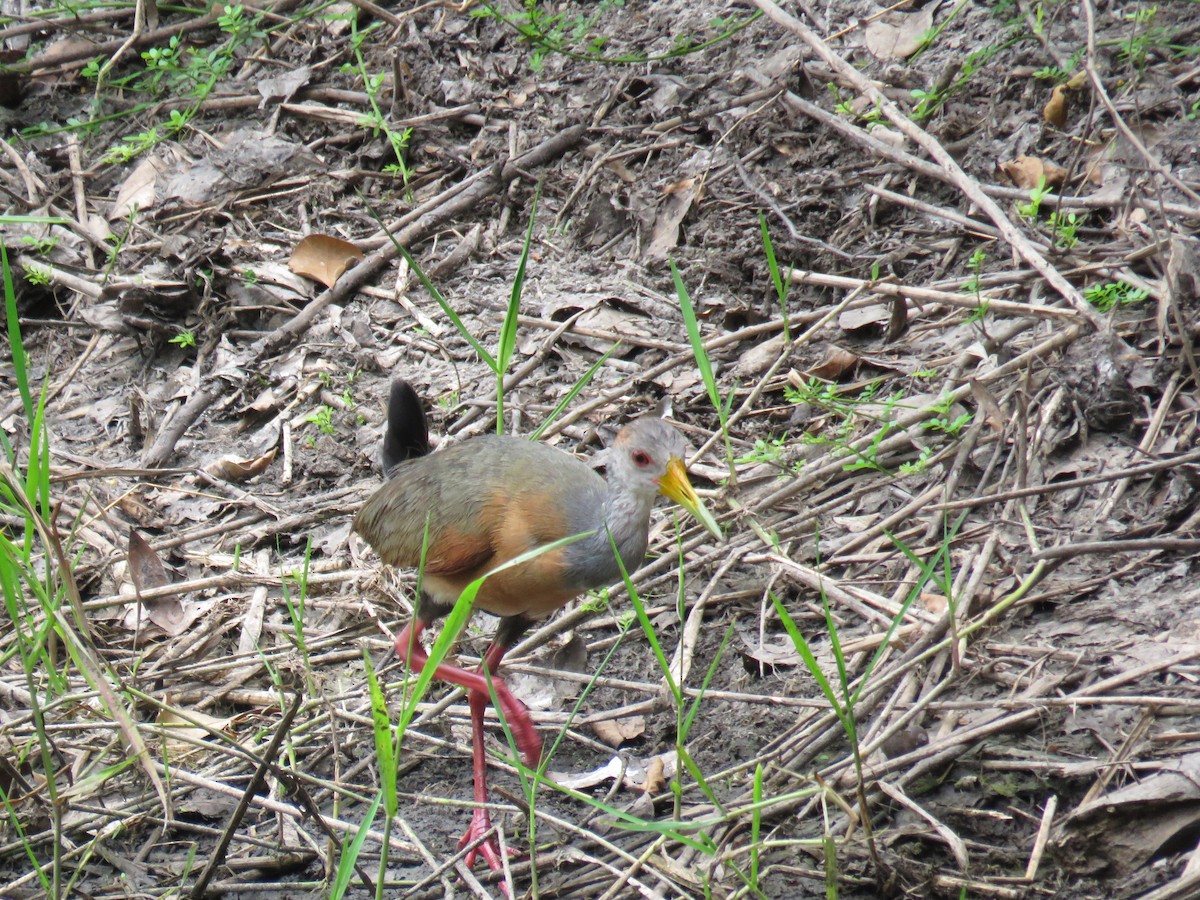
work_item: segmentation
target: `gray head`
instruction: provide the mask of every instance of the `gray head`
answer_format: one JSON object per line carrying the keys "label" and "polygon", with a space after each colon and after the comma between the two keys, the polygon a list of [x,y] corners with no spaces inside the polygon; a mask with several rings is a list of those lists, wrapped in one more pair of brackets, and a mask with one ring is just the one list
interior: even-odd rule
{"label": "gray head", "polygon": [[677,503],[706,527],[714,536],[721,537],[721,530],[692,487],[687,477],[684,460],[692,450],[691,443],[674,427],[659,417],[645,416],[632,421],[621,428],[613,442],[601,455],[606,464],[610,490],[624,490],[644,496],[661,493]]}

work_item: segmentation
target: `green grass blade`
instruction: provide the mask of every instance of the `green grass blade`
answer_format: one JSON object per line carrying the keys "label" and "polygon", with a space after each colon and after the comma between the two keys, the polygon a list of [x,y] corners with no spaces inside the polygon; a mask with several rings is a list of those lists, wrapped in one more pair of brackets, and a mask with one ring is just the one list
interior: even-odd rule
{"label": "green grass blade", "polygon": [[508,368],[515,349],[520,304],[526,277],[526,271],[531,248],[537,207],[540,191],[540,184],[534,196],[528,224],[516,272],[513,279],[508,303],[504,319],[501,326],[497,348],[495,372],[497,381],[497,433],[503,433],[504,375]]}
{"label": "green grass blade", "polygon": [[807,641],[783,604],[773,592],[768,592],[773,604],[794,646],[808,670],[821,689],[835,714],[841,719],[844,713],[840,702],[815,658]]}
{"label": "green grass blade", "polygon": [[47,519],[51,519],[50,494],[50,458],[49,451],[50,440],[45,418],[45,406],[48,388],[48,379],[44,384],[31,421],[30,434],[30,448],[25,481],[26,495],[35,502],[36,509]]}
{"label": "green grass blade", "polygon": [[696,696],[690,705],[689,709],[680,729],[680,742],[684,741],[689,734],[700,707],[701,702],[716,672],[730,641],[734,631],[734,623],[731,621],[708,669]]}
{"label": "green grass blade", "polygon": [[343,847],[334,881],[330,888],[329,900],[341,900],[345,895],[349,887],[359,855],[383,797],[382,790],[376,796],[367,810],[361,823],[350,842]]}
{"label": "green grass blade", "polygon": [[825,834],[823,838],[825,882],[827,900],[836,900],[839,896],[838,879],[839,871],[836,842],[831,834]]}
{"label": "green grass blade", "polygon": [[694,306],[678,269],[673,260],[670,260],[670,267],[690,343],[708,395],[715,409],[719,411],[724,408],[721,399],[710,358],[703,342]]}
{"label": "green grass blade", "polygon": [[500,373],[497,361],[473,335],[453,308],[425,273],[415,259],[405,247],[401,245],[372,204],[367,201],[366,197],[359,193],[360,198],[371,216],[382,229],[394,247],[404,258],[421,283],[434,299],[462,337],[475,351],[493,373]]}
{"label": "green grass blade", "polygon": [[644,606],[619,554],[615,543],[610,532],[610,543],[624,583],[639,622],[655,656],[677,706],[681,703],[681,692],[671,672],[670,663],[666,656]]}
{"label": "green grass blade", "polygon": [[[151,760],[151,756],[130,710],[125,707],[123,697],[119,692],[120,678],[113,674],[105,659],[95,650],[88,637],[90,621],[86,615],[75,577],[55,529],[40,515],[26,496],[22,494],[16,497],[23,509],[29,527],[35,530],[45,552],[47,572],[54,572],[56,594],[64,595],[72,617],[65,615],[59,603],[51,604],[44,612],[63,641],[71,660],[90,687],[98,693],[99,699],[116,725],[128,755],[137,759],[160,800],[168,818],[172,817],[169,795]],[[0,463],[0,479],[8,482],[9,489],[15,497],[20,492],[18,476],[7,463]]]}
{"label": "green grass blade", "polygon": [[[930,581],[935,583],[947,599],[948,604],[953,604],[953,577],[949,567],[952,562],[949,551],[954,538],[966,519],[965,511],[950,527],[937,551],[928,563],[922,560],[905,544],[888,531],[883,532],[920,572],[919,577],[907,594],[882,641],[864,670],[865,674],[853,698],[856,702],[867,684],[867,677],[873,670],[890,644],[893,634],[899,627],[907,611]],[[947,567],[942,576],[937,573],[938,566],[943,563]]]}
{"label": "green grass blade", "polygon": [[845,703],[844,708],[847,714],[843,722],[853,719],[853,705],[854,699],[849,696],[849,679],[844,652],[842,648],[836,622],[833,616],[825,592],[821,590],[822,607],[830,640],[833,657],[837,668],[839,683]]}
{"label": "green grass blade", "polygon": [[4,787],[0,784],[0,803],[6,812],[13,833],[25,854],[31,864],[32,871],[36,873],[44,891],[48,894],[53,888],[51,882],[34,852],[33,845],[28,839],[20,820]]}
{"label": "green grass blade", "polygon": [[491,370],[498,375],[502,372],[497,361],[475,337],[442,294],[424,272],[415,259],[409,252],[392,238],[395,247],[403,256],[422,284],[438,304],[459,333],[468,343]]}
{"label": "green grass blade", "polygon": [[397,769],[395,747],[387,704],[372,663],[368,649],[363,647],[363,656],[371,707],[375,747],[382,794],[385,806],[385,813],[389,819],[397,815],[398,805],[396,790]]}
{"label": "green grass blade", "polygon": [[676,750],[679,761],[693,779],[702,792],[722,816],[726,815],[726,811],[713,790],[712,790],[702,772],[689,752],[681,745],[677,743]]}
{"label": "green grass blade", "polygon": [[752,799],[754,806],[751,816],[750,861],[749,883],[752,889],[757,892],[759,888],[759,875],[760,853],[759,849],[762,815],[760,805],[762,801],[763,778],[764,774],[762,764],[758,763],[755,769],[752,787]]}
{"label": "green grass blade", "polygon": [[22,341],[10,266],[5,248],[0,245],[0,270],[2,274],[5,302],[6,323],[15,376],[28,421],[32,422],[34,415],[32,396],[29,386],[27,360]]}
{"label": "green grass blade", "polygon": [[790,271],[786,282],[783,277],[779,266],[770,235],[766,217],[760,210],[759,217],[761,238],[771,280],[780,305],[785,340],[790,341],[789,312],[787,302],[787,297],[790,289],[791,279]]}
{"label": "green grass blade", "polygon": [[530,436],[530,440],[536,441],[540,439],[542,435],[559,417],[566,408],[589,382],[620,345],[619,340],[590,367],[576,382],[555,407],[547,418]]}
{"label": "green grass blade", "polygon": [[784,312],[784,317],[786,321],[786,301],[790,283],[790,277],[788,282],[784,281],[773,247],[765,215],[760,210],[759,217],[761,237],[771,279],[777,295]]}

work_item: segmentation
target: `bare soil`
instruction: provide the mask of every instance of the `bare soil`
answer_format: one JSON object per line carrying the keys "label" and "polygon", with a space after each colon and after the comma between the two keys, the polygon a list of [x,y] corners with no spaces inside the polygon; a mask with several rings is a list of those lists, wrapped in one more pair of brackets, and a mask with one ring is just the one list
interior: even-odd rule
{"label": "bare soil", "polygon": [[[5,147],[0,177],[6,214],[60,219],[2,224],[33,389],[45,384],[54,526],[70,555],[81,615],[63,614],[31,679],[16,654],[17,634],[42,627],[44,608],[0,629],[0,897],[323,896],[380,786],[363,654],[380,664],[410,611],[415,574],[387,571],[349,528],[356,509],[380,483],[379,448],[389,379],[402,375],[422,391],[442,442],[496,430],[496,377],[394,247],[406,246],[473,338],[494,355],[532,225],[502,427],[590,457],[627,417],[664,410],[701,450],[690,471],[727,531],[723,543],[660,514],[637,586],[664,652],[690,691],[678,710],[623,588],[573,603],[512,652],[506,676],[555,746],[548,773],[618,814],[542,785],[531,808],[497,729],[491,775],[516,896],[571,897],[975,897],[1200,897],[1200,548],[1195,340],[1200,297],[1200,9],[1194,2],[931,4],[886,17],[865,1],[778,9],[767,3],[559,3],[506,22],[475,3],[313,8],[286,0],[243,13],[263,33],[239,44],[226,71],[197,64],[239,32],[164,8],[135,35],[131,13],[4,20],[0,34],[24,61],[0,80]],[[405,739],[383,896],[499,896],[498,876],[455,859],[472,792],[467,708],[460,695],[434,684]],[[311,233],[352,241],[364,256],[327,288],[287,269],[297,243]],[[693,299],[728,418],[728,448],[685,328],[670,261]],[[22,460],[31,440],[10,346],[1,363],[4,437]],[[348,895],[369,897],[380,874],[381,812],[362,846]],[[794,621],[846,713],[841,722],[789,636],[778,607]],[[460,663],[474,664],[495,624],[478,615],[457,648]],[[394,717],[404,701],[403,670],[380,672]],[[763,243],[763,221],[788,288],[781,303]],[[147,749],[142,759],[111,704],[125,708]],[[400,165],[381,123],[406,138]],[[98,89],[88,60],[112,61]],[[26,523],[13,516],[3,533],[20,542]]]}

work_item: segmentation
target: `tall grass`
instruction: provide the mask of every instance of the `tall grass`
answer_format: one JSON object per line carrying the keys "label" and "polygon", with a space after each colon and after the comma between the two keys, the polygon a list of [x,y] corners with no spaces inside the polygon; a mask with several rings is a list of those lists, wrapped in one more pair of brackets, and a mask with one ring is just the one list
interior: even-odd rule
{"label": "tall grass", "polygon": [[49,518],[49,449],[44,414],[44,390],[35,403],[30,386],[27,361],[18,320],[12,276],[5,250],[0,246],[0,276],[3,282],[7,334],[15,377],[26,416],[28,448],[14,447],[2,433],[4,461],[0,466],[0,511],[10,520],[23,523],[19,532],[11,526],[0,533],[0,586],[14,639],[0,660],[0,664],[8,664],[14,655],[20,659],[37,746],[33,748],[42,768],[53,834],[49,871],[25,836],[18,810],[7,793],[0,792],[6,812],[43,887],[50,896],[61,896],[63,872],[60,841],[62,809],[51,742],[46,731],[43,701],[66,693],[68,684],[64,673],[59,672],[55,656],[54,621],[63,601],[63,590],[54,570],[53,557],[40,540],[37,520]]}
{"label": "tall grass", "polygon": [[[858,729],[858,704],[871,682],[871,675],[891,645],[892,637],[903,621],[908,610],[928,583],[934,581],[951,598],[953,581],[949,570],[951,545],[965,515],[947,529],[939,548],[928,563],[921,560],[898,540],[892,538],[899,548],[918,566],[920,574],[902,602],[883,639],[857,679],[851,678],[838,627],[825,592],[820,590],[822,608],[835,668],[835,680],[831,680],[820,666],[810,644],[782,602],[773,592],[769,592],[770,599],[796,651],[828,702],[846,737],[855,773],[860,819],[869,852],[879,872],[885,871],[879,858],[872,827],[872,818],[863,771],[863,754]],[[836,849],[831,843],[826,849],[827,894],[836,896],[837,866]]]}
{"label": "tall grass", "polygon": [[[6,329],[15,375],[28,423],[27,448],[4,441],[0,473],[0,514],[15,524],[0,532],[0,588],[13,637],[0,662],[7,663],[17,656],[24,676],[36,744],[32,751],[41,764],[51,821],[50,860],[36,866],[39,877],[50,896],[64,896],[66,872],[63,859],[62,816],[65,810],[56,776],[59,768],[47,730],[46,709],[69,690],[79,689],[70,682],[72,668],[79,673],[115,725],[129,758],[137,761],[160,798],[167,818],[172,816],[168,795],[119,688],[120,682],[91,645],[90,630],[70,560],[57,531],[50,489],[50,461],[45,384],[35,399],[19,325],[13,281],[6,252],[0,246],[0,278],[3,282]],[[9,796],[3,797],[6,816],[19,821],[19,811]],[[36,848],[26,845],[27,855],[36,859]]]}
{"label": "tall grass", "polygon": [[701,335],[694,305],[675,262],[671,260],[669,264],[689,341],[708,396],[718,416],[725,449],[730,484],[736,484],[736,471],[728,425],[733,402],[736,396],[736,385],[732,386],[726,398],[721,397],[714,369]]}

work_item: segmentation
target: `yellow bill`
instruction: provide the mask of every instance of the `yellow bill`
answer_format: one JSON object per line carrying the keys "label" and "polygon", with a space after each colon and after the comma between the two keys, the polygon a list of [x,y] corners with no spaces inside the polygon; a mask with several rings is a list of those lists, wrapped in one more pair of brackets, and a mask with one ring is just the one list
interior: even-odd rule
{"label": "yellow bill", "polygon": [[715,518],[706,508],[689,481],[683,461],[678,456],[671,456],[668,462],[666,474],[660,479],[659,488],[661,493],[678,504],[705,527],[714,537],[723,538],[723,533]]}

